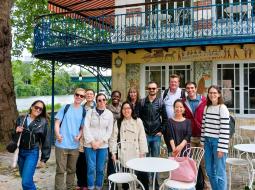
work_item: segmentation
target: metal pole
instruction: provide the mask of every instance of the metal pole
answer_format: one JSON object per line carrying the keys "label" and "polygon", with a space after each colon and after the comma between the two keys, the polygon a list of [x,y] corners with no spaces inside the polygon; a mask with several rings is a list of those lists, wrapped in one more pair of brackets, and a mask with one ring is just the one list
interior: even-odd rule
{"label": "metal pole", "polygon": [[52,63],[52,74],[51,72],[52,76],[52,94],[51,109],[51,133],[52,143],[54,143],[54,135],[55,137],[54,132],[54,115],[55,117],[54,112],[54,83],[55,67],[55,60],[53,60]]}
{"label": "metal pole", "polygon": [[99,93],[99,66],[97,66],[97,93]]}

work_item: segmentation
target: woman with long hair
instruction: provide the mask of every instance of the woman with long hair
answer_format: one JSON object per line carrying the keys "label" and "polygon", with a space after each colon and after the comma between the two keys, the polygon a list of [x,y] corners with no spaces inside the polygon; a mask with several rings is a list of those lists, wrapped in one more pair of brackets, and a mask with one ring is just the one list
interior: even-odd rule
{"label": "woman with long hair", "polygon": [[130,88],[128,91],[128,93],[126,101],[130,102],[134,111],[134,112],[138,117],[139,111],[139,107],[138,105],[140,104],[138,104],[140,100],[139,89],[138,91],[137,87],[133,87],[135,86],[131,87]]}
{"label": "woman with long hair", "polygon": [[208,88],[207,105],[204,110],[202,126],[201,135],[201,142],[204,146],[205,152],[205,161],[206,171],[210,181],[213,190],[226,190],[227,188],[226,163],[226,159],[228,151],[229,139],[229,113],[228,109],[224,103],[221,91],[219,87],[215,85],[213,85]]}
{"label": "woman with long hair", "polygon": [[18,139],[21,132],[21,138],[19,148],[18,163],[20,175],[22,179],[22,188],[25,190],[29,189],[34,190],[36,189],[33,178],[39,157],[39,149],[41,146],[41,154],[40,165],[43,166],[49,158],[51,149],[50,134],[50,130],[48,127],[48,120],[46,111],[46,107],[43,101],[39,100],[33,102],[29,110],[29,114],[25,116],[19,116],[16,123],[15,139]]}
{"label": "woman with long hair", "polygon": [[[126,101],[122,104],[121,111],[121,117],[115,122],[112,135],[110,141],[110,151],[112,154],[112,159],[114,162],[117,158],[116,157],[117,151],[116,146],[117,142],[127,141],[128,142],[134,142],[134,145],[132,146],[131,147],[129,143],[125,143],[121,145],[121,149],[126,151],[120,151],[122,152],[117,154],[123,159],[119,160],[121,161],[123,166],[125,167],[125,162],[128,160],[133,158],[144,157],[148,150],[147,142],[145,133],[143,123],[141,119],[136,117],[131,103]],[[146,190],[150,187],[148,187],[149,183],[147,173],[142,172],[138,172],[138,179],[141,181],[145,188]],[[123,189],[127,189],[129,187],[125,185],[124,184]]]}
{"label": "woman with long hair", "polygon": [[191,125],[191,121],[183,116],[185,111],[184,104],[181,99],[177,99],[174,103],[173,105],[174,109],[174,117],[171,119],[169,119],[168,127],[167,127],[166,131],[167,136],[169,139],[171,147],[171,150],[168,150],[168,152],[172,152],[172,156],[175,156],[182,155],[182,152],[188,147],[192,133]]}

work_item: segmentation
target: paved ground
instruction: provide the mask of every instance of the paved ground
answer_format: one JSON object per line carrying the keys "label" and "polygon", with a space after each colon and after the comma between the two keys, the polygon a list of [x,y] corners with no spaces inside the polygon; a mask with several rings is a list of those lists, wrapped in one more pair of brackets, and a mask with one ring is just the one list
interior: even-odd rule
{"label": "paved ground", "polygon": [[[9,167],[12,159],[12,154],[5,152],[1,152],[0,155],[0,190],[7,190],[12,189],[21,190],[21,180],[19,176],[19,173],[17,169],[14,169],[14,170]],[[47,164],[46,168],[41,168],[36,170],[36,175],[35,173],[34,179],[38,188],[38,190],[53,190],[54,188],[55,165],[55,160],[54,149],[52,151],[51,157]],[[244,168],[238,168],[233,171],[232,186],[232,190],[240,190],[244,189],[247,180],[247,170]],[[160,175],[161,180],[162,180],[167,177],[167,173]]]}

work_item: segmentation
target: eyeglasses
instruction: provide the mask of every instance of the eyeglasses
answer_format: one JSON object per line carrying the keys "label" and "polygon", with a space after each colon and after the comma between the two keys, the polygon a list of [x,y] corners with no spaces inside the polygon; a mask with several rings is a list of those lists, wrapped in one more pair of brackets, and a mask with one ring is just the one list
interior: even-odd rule
{"label": "eyeglasses", "polygon": [[75,96],[78,97],[82,98],[82,99],[86,96],[76,93],[75,92]]}
{"label": "eyeglasses", "polygon": [[156,90],[158,88],[148,88],[148,90]]}
{"label": "eyeglasses", "polygon": [[105,102],[107,100],[105,99],[98,99],[97,102]]}
{"label": "eyeglasses", "polygon": [[42,108],[38,106],[34,106],[34,109],[40,112],[42,112],[43,108]]}

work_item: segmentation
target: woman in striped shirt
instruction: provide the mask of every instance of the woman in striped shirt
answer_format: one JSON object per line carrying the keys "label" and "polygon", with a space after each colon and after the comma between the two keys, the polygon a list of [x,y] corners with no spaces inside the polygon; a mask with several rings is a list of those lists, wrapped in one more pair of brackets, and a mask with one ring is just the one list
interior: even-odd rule
{"label": "woman in striped shirt", "polygon": [[206,170],[213,190],[226,190],[227,188],[226,163],[226,159],[228,151],[229,139],[229,113],[228,109],[224,104],[221,91],[218,86],[213,85],[208,88],[207,105],[204,110],[202,126],[201,135],[201,142],[205,149],[205,160]]}

